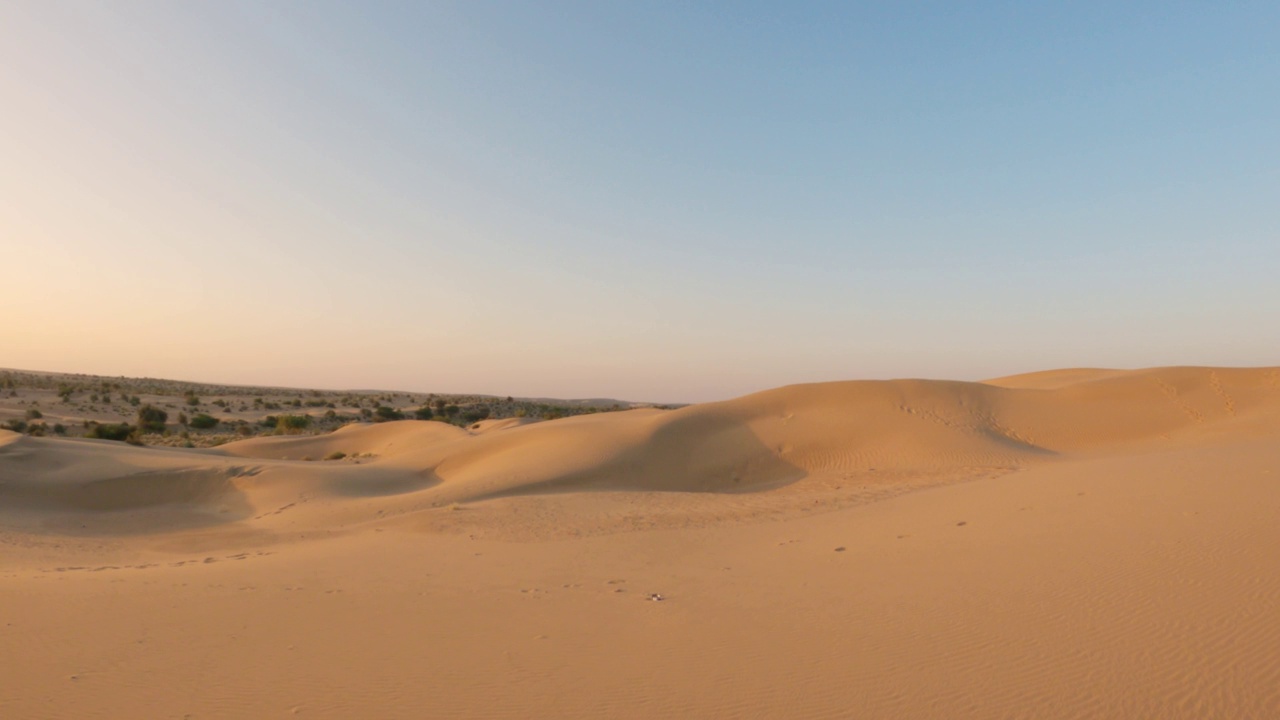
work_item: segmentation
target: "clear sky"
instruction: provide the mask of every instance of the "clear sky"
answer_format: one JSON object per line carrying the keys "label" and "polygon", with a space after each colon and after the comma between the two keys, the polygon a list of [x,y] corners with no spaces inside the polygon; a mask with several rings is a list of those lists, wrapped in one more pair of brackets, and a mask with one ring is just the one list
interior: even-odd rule
{"label": "clear sky", "polygon": [[8,0],[0,15],[0,366],[263,384],[673,401],[711,400],[795,382],[908,376],[974,379],[1060,366],[1280,365],[1280,4],[1273,2],[828,2],[85,2]]}

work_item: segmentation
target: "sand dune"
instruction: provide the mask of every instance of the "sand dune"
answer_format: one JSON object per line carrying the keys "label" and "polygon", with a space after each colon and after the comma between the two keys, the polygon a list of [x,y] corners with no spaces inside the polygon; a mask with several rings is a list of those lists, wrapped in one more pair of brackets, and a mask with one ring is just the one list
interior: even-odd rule
{"label": "sand dune", "polygon": [[3,717],[266,716],[291,713],[338,717],[573,717],[678,715],[712,717],[1280,717],[1280,534],[1273,521],[1280,483],[1280,369],[1060,370],[974,383],[919,380],[841,382],[794,386],[677,410],[642,409],[545,421],[486,420],[468,429],[423,420],[352,426],[323,436],[257,438],[206,450],[142,448],[104,441],[0,435],[0,596],[17,620],[6,626],[5,673],[18,681],[0,690]]}
{"label": "sand dune", "polygon": [[[501,495],[578,489],[693,492],[739,492],[772,488],[820,475],[844,472],[939,470],[969,467],[1016,468],[1080,453],[1120,451],[1142,444],[1160,448],[1236,431],[1258,416],[1266,427],[1278,406],[1273,370],[1170,368],[1138,371],[1061,371],[986,383],[913,380],[828,383],[785,387],[732,400],[665,411],[648,409],[574,417],[552,422],[490,421],[471,431],[437,422],[406,421],[350,426],[323,436],[254,438],[210,450],[140,449],[109,442],[44,438],[12,438],[0,458],[8,478],[63,494],[113,478],[167,477],[166,473],[214,469],[232,479],[254,477],[266,470],[299,476],[298,485],[360,487],[362,477],[383,488],[386,477],[416,478],[442,502],[457,502]],[[245,481],[232,483],[248,493],[264,483]],[[319,462],[337,453],[347,458],[300,467],[299,462]]]}

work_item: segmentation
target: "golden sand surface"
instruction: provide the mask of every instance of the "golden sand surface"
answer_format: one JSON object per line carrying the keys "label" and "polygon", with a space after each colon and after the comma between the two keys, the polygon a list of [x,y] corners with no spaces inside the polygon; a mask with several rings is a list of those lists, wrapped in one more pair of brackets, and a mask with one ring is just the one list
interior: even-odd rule
{"label": "golden sand surface", "polygon": [[423,420],[354,425],[320,436],[255,438],[206,449],[137,447],[111,441],[0,434],[0,717],[7,718],[642,718],[1280,718],[1280,369],[1180,367],[1131,371],[1061,370],[976,383],[916,380],[842,382],[795,386],[674,410],[641,409],[540,422],[488,420],[468,429]]}

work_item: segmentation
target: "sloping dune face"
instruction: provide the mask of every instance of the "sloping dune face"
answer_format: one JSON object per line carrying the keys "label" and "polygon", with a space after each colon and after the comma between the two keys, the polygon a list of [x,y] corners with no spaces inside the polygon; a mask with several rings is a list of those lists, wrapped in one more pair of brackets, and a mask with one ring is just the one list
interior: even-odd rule
{"label": "sloping dune face", "polygon": [[6,509],[26,506],[55,509],[118,510],[173,504],[199,504],[237,492],[232,478],[250,472],[246,468],[215,457],[168,449],[139,448],[111,441],[89,440],[68,441],[26,437],[6,432],[0,439],[0,495]]}
{"label": "sloping dune face", "polygon": [[436,435],[389,449],[385,464],[434,472],[454,500],[508,493],[579,489],[651,490],[685,492],[736,492],[767,489],[821,475],[872,471],[941,471],[970,467],[1009,468],[1053,460],[1067,454],[1121,450],[1136,444],[1165,444],[1212,436],[1226,424],[1236,428],[1257,415],[1267,419],[1279,407],[1273,371],[1178,368],[1113,375],[1051,389],[1012,389],[974,383],[917,380],[829,383],[785,387],[725,402],[693,406],[669,412],[643,410],[540,423],[476,437],[462,436],[441,441]]}

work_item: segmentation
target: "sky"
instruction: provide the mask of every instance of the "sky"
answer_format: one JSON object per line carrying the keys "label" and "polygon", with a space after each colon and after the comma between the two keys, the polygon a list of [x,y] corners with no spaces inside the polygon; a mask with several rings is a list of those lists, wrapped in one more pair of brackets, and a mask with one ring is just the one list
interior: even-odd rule
{"label": "sky", "polygon": [[1272,2],[482,2],[8,1],[0,4],[0,367],[252,384],[686,402],[715,400],[797,382],[902,377],[973,380],[1047,368],[1280,364],[1280,5]]}

